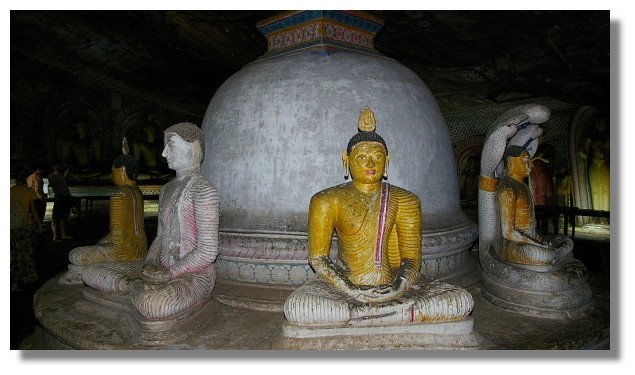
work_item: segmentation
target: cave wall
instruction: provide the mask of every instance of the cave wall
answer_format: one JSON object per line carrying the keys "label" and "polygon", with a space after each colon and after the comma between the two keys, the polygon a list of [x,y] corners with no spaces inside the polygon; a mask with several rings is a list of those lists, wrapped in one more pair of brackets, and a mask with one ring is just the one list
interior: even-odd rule
{"label": "cave wall", "polygon": [[[164,102],[153,97],[149,101],[141,96],[129,96],[125,87],[117,91],[98,85],[90,86],[79,84],[72,77],[55,70],[43,67],[24,69],[17,64],[12,64],[11,69],[10,96],[10,152],[11,178],[15,178],[20,169],[30,168],[33,163],[42,163],[47,170],[59,159],[59,144],[62,139],[74,133],[73,123],[78,120],[85,120],[89,126],[89,136],[98,138],[102,146],[102,160],[95,168],[104,172],[109,172],[112,161],[121,153],[121,142],[125,135],[130,143],[142,137],[142,126],[149,118],[159,125],[161,131],[177,122],[189,121],[195,123],[201,123],[203,113],[191,113],[188,107],[181,110],[172,103]],[[200,103],[203,109],[205,103]],[[39,72],[34,76],[33,71]]]}

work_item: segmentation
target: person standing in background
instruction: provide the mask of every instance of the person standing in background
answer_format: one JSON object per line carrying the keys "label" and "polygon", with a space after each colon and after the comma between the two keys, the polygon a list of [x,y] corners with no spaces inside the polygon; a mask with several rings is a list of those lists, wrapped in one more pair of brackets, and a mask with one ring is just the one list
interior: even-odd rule
{"label": "person standing in background", "polygon": [[38,277],[35,267],[34,252],[36,241],[35,237],[36,233],[41,231],[42,227],[42,223],[36,213],[35,201],[37,200],[37,196],[34,190],[26,186],[26,174],[22,171],[18,177],[16,185],[10,188],[10,269],[11,291],[20,291],[20,285],[31,283],[36,281]]}
{"label": "person standing in background", "polygon": [[26,180],[27,186],[35,191],[37,198],[35,202],[35,206],[36,210],[33,214],[38,216],[40,223],[44,223],[44,218],[46,210],[46,202],[47,196],[44,192],[43,187],[44,186],[42,174],[44,171],[40,164],[35,164],[32,169],[32,172]]}
{"label": "person standing in background", "polygon": [[73,201],[68,184],[72,175],[68,167],[58,163],[53,166],[53,173],[49,174],[48,179],[49,183],[49,187],[53,189],[54,194],[54,201],[51,227],[53,234],[53,241],[60,242],[65,239],[72,239],[74,238],[67,235],[67,221],[70,214],[70,210],[73,204]]}

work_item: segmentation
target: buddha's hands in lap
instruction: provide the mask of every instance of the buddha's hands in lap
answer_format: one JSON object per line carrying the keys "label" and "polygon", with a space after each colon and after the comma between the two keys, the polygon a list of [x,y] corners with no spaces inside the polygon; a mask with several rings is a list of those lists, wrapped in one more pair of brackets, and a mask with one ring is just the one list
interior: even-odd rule
{"label": "buddha's hands in lap", "polygon": [[136,291],[137,291],[141,290],[145,288],[145,283],[140,279],[131,279],[128,281],[129,289],[129,290]]}
{"label": "buddha's hands in lap", "polygon": [[171,278],[171,274],[168,270],[161,266],[153,263],[148,263],[143,265],[142,270],[142,274],[149,287],[155,284],[167,283]]}
{"label": "buddha's hands in lap", "polygon": [[545,240],[538,234],[533,237],[526,233],[520,230],[517,232],[521,234],[520,239],[524,240],[519,242],[529,243],[528,244],[548,249],[554,250],[561,245],[552,243],[551,241]]}
{"label": "buddha's hands in lap", "polygon": [[393,300],[403,295],[406,289],[406,283],[399,277],[395,282],[388,284],[384,284],[376,286],[360,287],[356,287],[357,296],[354,297],[357,301],[365,303],[378,303]]}
{"label": "buddha's hands in lap", "polygon": [[555,249],[555,248],[559,248],[566,244],[568,242],[567,237],[557,236],[556,236],[549,241],[550,245]]}

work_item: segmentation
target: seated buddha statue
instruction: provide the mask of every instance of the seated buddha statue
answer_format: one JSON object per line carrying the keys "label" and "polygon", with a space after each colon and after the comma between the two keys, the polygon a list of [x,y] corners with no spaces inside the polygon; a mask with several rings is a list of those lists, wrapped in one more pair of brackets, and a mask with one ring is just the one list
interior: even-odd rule
{"label": "seated buddha statue", "polygon": [[106,292],[125,293],[136,310],[144,317],[151,320],[158,320],[184,316],[198,310],[211,296],[216,277],[214,262],[218,252],[219,198],[217,191],[207,179],[199,173],[204,151],[204,139],[200,128],[190,123],[180,123],[165,129],[164,136],[165,147],[161,155],[167,159],[168,167],[176,171],[176,177],[161,188],[159,206],[157,234],[144,260],[103,262],[90,265],[82,272],[82,280],[90,287]]}
{"label": "seated buddha statue", "polygon": [[586,281],[588,273],[584,264],[572,256],[573,241],[565,236],[542,236],[537,231],[533,197],[525,179],[530,175],[532,167],[531,157],[537,152],[539,139],[543,132],[541,125],[550,119],[550,109],[543,105],[531,103],[514,107],[498,117],[488,131],[482,152],[479,185],[479,258],[482,270],[481,277],[481,293],[485,300],[498,307],[523,315],[542,318],[565,319],[586,313],[591,301],[591,289]]}
{"label": "seated buddha statue", "polygon": [[524,147],[516,145],[510,145],[505,150],[503,157],[506,166],[505,173],[499,184],[498,193],[500,209],[503,244],[500,255],[502,260],[513,263],[534,266],[541,266],[556,265],[564,259],[568,259],[573,248],[573,241],[565,236],[541,236],[537,234],[533,201],[529,188],[523,181],[531,172],[532,166],[529,153]]}
{"label": "seated buddha statue", "polygon": [[81,274],[86,265],[99,262],[110,261],[121,261],[141,259],[146,255],[148,249],[144,225],[144,203],[142,194],[135,181],[138,170],[138,164],[132,156],[125,153],[114,160],[112,171],[112,179],[117,188],[110,198],[109,207],[109,233],[95,245],[79,247],[72,250],[69,254],[69,271],[58,280],[62,283],[82,283]]}
{"label": "seated buddha statue", "polygon": [[89,126],[86,121],[80,120],[75,122],[74,127],[75,133],[60,140],[58,146],[58,156],[62,162],[66,163],[73,166],[75,178],[79,181],[85,177],[99,176],[102,159],[102,145],[100,139],[89,134]]}
{"label": "seated buddha statue", "polygon": [[[375,119],[372,110],[366,106],[360,115],[358,133],[351,138],[342,156],[347,178],[349,171],[353,181],[326,189],[315,194],[310,201],[308,228],[308,262],[317,275],[291,294],[285,302],[284,313],[290,324],[315,326],[342,325],[386,325],[461,320],[469,315],[473,306],[472,296],[464,289],[430,279],[420,274],[422,255],[422,220],[420,200],[416,195],[404,189],[381,181],[387,178],[387,170],[390,159],[385,141],[375,131]],[[338,239],[338,261],[334,262],[329,255],[334,230]]]}
{"label": "seated buddha statue", "polygon": [[160,143],[157,140],[157,134],[158,125],[151,121],[150,121],[143,126],[144,139],[133,143],[133,153],[135,158],[142,166],[141,170],[148,171],[157,172],[159,164]]}

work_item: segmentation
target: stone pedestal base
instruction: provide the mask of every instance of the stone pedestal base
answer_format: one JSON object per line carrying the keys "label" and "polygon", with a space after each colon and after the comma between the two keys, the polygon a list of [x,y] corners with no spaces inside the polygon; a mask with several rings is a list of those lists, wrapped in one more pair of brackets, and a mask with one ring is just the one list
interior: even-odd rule
{"label": "stone pedestal base", "polygon": [[206,300],[172,317],[159,320],[149,319],[139,314],[130,301],[130,293],[106,293],[84,287],[82,291],[83,299],[77,302],[74,307],[79,311],[99,319],[111,320],[110,324],[125,332],[128,337],[137,337],[140,344],[147,345],[164,345],[184,339],[203,324],[219,308],[209,300]]}
{"label": "stone pedestal base", "polygon": [[[37,318],[47,327],[56,331],[54,348],[98,349],[135,349],[165,347],[184,340],[211,319],[220,307],[209,299],[173,317],[157,320],[149,319],[139,314],[130,301],[130,294],[126,292],[115,292],[109,293],[98,291],[81,284],[65,285],[54,279],[36,293],[34,300],[34,308]],[[65,308],[54,311],[41,307],[62,305]],[[49,293],[43,294],[43,289]]]}
{"label": "stone pedestal base", "polygon": [[435,350],[456,349],[481,349],[481,344],[479,338],[473,331],[473,320],[469,318],[460,321],[440,323],[424,323],[408,325],[374,326],[325,326],[315,327],[303,326],[285,323],[282,328],[282,334],[277,337],[273,344],[273,348],[295,350],[302,349],[325,350],[350,349],[431,349]]}
{"label": "stone pedestal base", "polygon": [[[280,310],[256,310],[218,301],[216,291],[229,295],[235,295],[232,290],[242,286],[225,284],[221,280],[216,284],[208,318],[200,327],[186,337],[174,343],[149,345],[142,343],[137,336],[124,334],[126,322],[118,321],[116,317],[100,318],[81,312],[80,303],[88,303],[82,292],[89,287],[81,285],[59,285],[56,278],[47,281],[37,292],[33,301],[33,310],[40,326],[33,335],[23,342],[20,349],[27,350],[58,349],[119,350],[158,349],[203,350],[260,350],[301,348],[306,349],[368,349],[372,348],[399,349],[428,349],[437,348],[474,349],[474,341],[479,341],[481,349],[496,350],[561,350],[610,349],[611,317],[611,300],[608,280],[599,279],[597,273],[591,273],[589,280],[593,287],[592,306],[588,313],[571,319],[559,320],[540,318],[518,314],[511,310],[503,309],[485,300],[480,291],[481,267],[473,267],[477,270],[468,277],[464,276],[448,280],[452,284],[464,287],[473,295],[475,306],[470,317],[474,322],[474,335],[446,335],[457,344],[465,343],[464,348],[449,344],[434,333],[372,333],[351,336],[339,335],[325,337],[303,338],[284,337],[282,330],[287,323],[280,307],[289,293],[271,294],[278,291],[261,289],[248,296],[257,301],[270,300],[279,301]],[[477,257],[470,257],[470,262],[477,264]],[[106,314],[109,310],[102,306],[98,309]],[[606,351],[607,358],[611,357],[611,352]]]}
{"label": "stone pedestal base", "polygon": [[571,318],[585,314],[591,305],[591,289],[587,282],[587,271],[584,265],[578,260],[571,258],[563,263],[557,270],[542,272],[537,270],[499,261],[493,257],[488,250],[481,254],[482,274],[482,294],[485,299],[496,306],[520,314],[542,318],[561,319]]}
{"label": "stone pedestal base", "polygon": [[[259,232],[232,232],[220,231],[220,252],[216,262],[217,282],[214,293],[221,301],[230,305],[264,311],[282,311],[285,297],[291,292],[314,276],[314,272],[308,264],[307,238],[305,233]],[[455,228],[431,233],[424,233],[423,240],[424,254],[422,260],[422,273],[434,279],[443,280],[471,273],[479,266],[470,259],[470,250],[477,237],[477,226],[472,223],[465,223]],[[331,258],[336,261],[337,240],[333,239]],[[224,289],[222,285],[229,285]]]}

